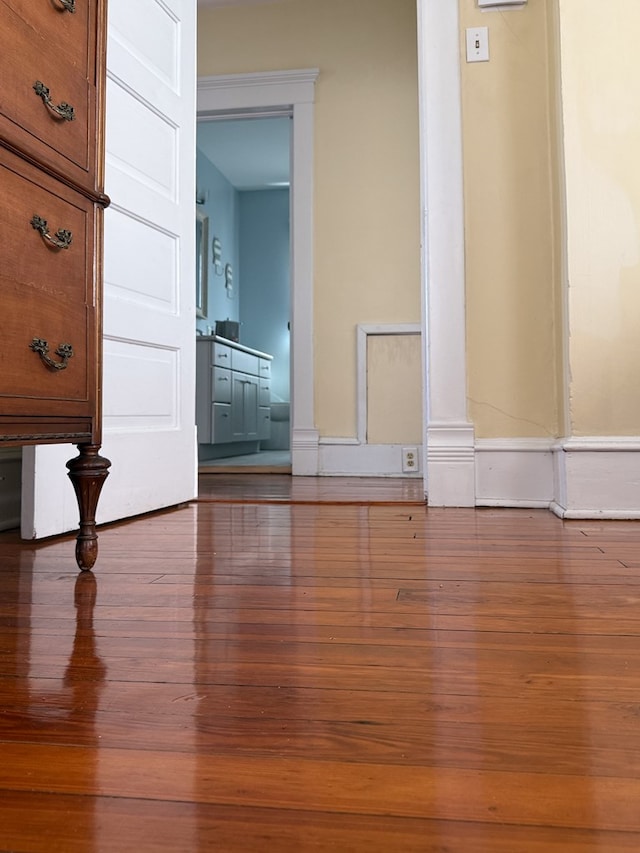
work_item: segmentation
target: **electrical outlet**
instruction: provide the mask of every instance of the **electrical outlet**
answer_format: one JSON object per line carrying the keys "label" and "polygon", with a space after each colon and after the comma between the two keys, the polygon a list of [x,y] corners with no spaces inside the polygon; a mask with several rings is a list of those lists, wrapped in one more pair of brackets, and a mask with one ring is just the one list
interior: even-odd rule
{"label": "electrical outlet", "polygon": [[402,469],[403,473],[408,473],[417,472],[419,469],[419,465],[418,452],[416,447],[404,447],[402,450]]}

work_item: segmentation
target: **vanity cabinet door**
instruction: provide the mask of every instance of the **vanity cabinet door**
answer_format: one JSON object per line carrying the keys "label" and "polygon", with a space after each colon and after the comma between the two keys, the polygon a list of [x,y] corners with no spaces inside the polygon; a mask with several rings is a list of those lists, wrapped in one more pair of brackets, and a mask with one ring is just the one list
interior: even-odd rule
{"label": "vanity cabinet door", "polygon": [[232,436],[234,441],[245,441],[256,440],[258,436],[258,380],[256,376],[240,373],[233,371],[232,401]]}

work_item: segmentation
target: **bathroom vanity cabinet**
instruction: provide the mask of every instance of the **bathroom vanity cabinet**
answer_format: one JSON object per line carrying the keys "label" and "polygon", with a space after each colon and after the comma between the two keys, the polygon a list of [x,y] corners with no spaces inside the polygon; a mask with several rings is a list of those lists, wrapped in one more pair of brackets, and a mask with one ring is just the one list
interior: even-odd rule
{"label": "bathroom vanity cabinet", "polygon": [[272,356],[214,335],[197,337],[196,356],[196,420],[199,444],[226,444],[257,441],[269,439],[271,431],[270,409],[271,397],[271,366]]}

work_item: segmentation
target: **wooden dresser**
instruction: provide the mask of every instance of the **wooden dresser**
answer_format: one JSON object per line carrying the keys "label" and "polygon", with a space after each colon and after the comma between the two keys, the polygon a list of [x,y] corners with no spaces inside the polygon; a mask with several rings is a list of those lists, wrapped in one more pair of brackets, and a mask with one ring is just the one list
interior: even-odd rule
{"label": "wooden dresser", "polygon": [[80,527],[76,549],[77,564],[85,571],[94,565],[97,554],[95,515],[99,494],[110,463],[99,454],[101,436],[102,211],[109,201],[104,194],[104,105],[106,34],[106,0],[0,0],[0,359],[0,445],[76,443],[80,454],[66,463],[79,503]]}

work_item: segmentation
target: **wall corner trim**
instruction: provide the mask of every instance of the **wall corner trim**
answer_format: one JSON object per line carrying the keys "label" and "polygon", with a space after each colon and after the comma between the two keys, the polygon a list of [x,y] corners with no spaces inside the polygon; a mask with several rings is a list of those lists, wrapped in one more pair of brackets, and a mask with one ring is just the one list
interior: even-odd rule
{"label": "wall corner trim", "polygon": [[551,509],[559,516],[568,519],[640,519],[640,436],[572,436],[558,441],[554,447],[554,460],[556,487],[555,499]]}

